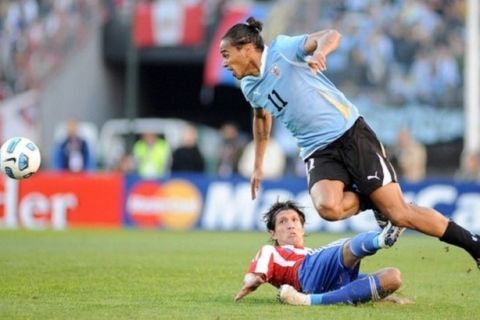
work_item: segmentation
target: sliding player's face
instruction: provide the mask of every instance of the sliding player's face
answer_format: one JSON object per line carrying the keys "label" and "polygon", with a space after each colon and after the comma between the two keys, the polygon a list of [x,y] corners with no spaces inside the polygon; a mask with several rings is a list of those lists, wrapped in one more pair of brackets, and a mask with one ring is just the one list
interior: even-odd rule
{"label": "sliding player's face", "polygon": [[252,74],[251,71],[250,53],[252,45],[251,44],[247,44],[240,47],[236,47],[231,45],[229,40],[223,39],[220,44],[220,52],[223,59],[222,63],[224,68],[225,68],[232,72],[233,76],[238,79],[241,79],[246,76]]}
{"label": "sliding player's face", "polygon": [[277,241],[279,245],[291,245],[299,247],[303,246],[304,240],[304,227],[301,219],[299,215],[296,211],[292,209],[287,209],[289,210],[284,210],[277,214],[275,218],[275,230],[271,231],[272,239]]}

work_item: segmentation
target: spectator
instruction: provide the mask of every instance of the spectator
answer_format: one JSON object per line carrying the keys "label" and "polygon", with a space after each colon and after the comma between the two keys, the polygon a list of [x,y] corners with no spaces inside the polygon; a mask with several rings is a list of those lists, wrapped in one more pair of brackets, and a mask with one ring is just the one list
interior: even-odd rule
{"label": "spectator", "polygon": [[170,146],[163,136],[161,137],[152,132],[147,132],[142,135],[141,139],[136,142],[133,147],[133,154],[138,172],[141,177],[149,179],[158,178],[162,177],[167,173],[170,162],[171,154]]}
{"label": "spectator", "polygon": [[457,96],[457,89],[460,84],[460,73],[458,65],[452,52],[446,45],[442,45],[437,50],[434,64],[435,68],[434,81],[434,88],[437,95],[437,100],[446,107],[450,107],[458,103]]}
{"label": "spectator", "polygon": [[72,118],[67,123],[67,137],[57,145],[54,148],[53,167],[57,170],[63,170],[75,172],[89,171],[95,169],[95,163],[93,153],[87,142],[79,133],[79,124],[77,120]]}
{"label": "spectator", "polygon": [[422,180],[426,174],[426,169],[427,155],[425,147],[413,139],[410,131],[406,128],[402,128],[399,133],[397,143],[394,150],[394,154],[397,161],[401,177],[408,182],[416,182]]}
{"label": "spectator", "polygon": [[430,50],[421,50],[416,54],[415,59],[410,70],[410,76],[412,80],[415,94],[416,100],[422,103],[427,103],[434,100],[434,89],[433,85],[434,81],[434,59],[430,53],[433,49]]}
{"label": "spectator", "polygon": [[177,172],[181,171],[186,172],[205,172],[205,161],[203,155],[202,155],[198,146],[198,133],[196,128],[192,126],[188,126],[184,132],[182,141],[182,145],[177,148],[173,153],[172,159],[172,163],[171,172]]}
{"label": "spectator", "polygon": [[238,173],[238,163],[241,155],[246,144],[246,140],[239,132],[237,127],[234,123],[228,122],[221,127],[221,132],[223,139],[220,147],[218,163],[217,170],[218,175],[222,177],[228,177],[233,174]]}
{"label": "spectator", "polygon": [[455,179],[466,181],[480,181],[480,155],[478,152],[474,152],[464,151],[462,155],[461,162],[461,166],[459,170],[455,173]]}
{"label": "spectator", "polygon": [[125,153],[120,157],[120,159],[119,160],[113,168],[114,171],[124,174],[131,174],[136,172],[136,166],[135,161],[132,155]]}

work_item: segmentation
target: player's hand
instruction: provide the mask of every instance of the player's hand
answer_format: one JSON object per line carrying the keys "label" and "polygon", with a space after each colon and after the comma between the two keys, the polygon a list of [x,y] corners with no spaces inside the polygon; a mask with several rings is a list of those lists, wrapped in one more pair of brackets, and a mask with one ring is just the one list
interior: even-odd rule
{"label": "player's hand", "polygon": [[259,169],[255,169],[251,177],[251,194],[252,200],[255,200],[256,198],[257,193],[260,187],[262,179],[263,179],[263,172]]}
{"label": "player's hand", "polygon": [[313,75],[319,71],[324,71],[327,69],[326,60],[326,55],[322,52],[315,52],[311,58],[307,61],[307,63]]}
{"label": "player's hand", "polygon": [[235,303],[236,302],[257,289],[261,284],[265,283],[265,281],[262,277],[261,275],[253,273],[248,273],[246,274],[245,274],[243,287],[241,289],[237,294],[234,299]]}

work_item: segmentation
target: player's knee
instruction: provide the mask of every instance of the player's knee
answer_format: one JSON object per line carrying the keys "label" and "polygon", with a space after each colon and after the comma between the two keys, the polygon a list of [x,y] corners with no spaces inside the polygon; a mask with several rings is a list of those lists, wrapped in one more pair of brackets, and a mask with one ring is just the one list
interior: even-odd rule
{"label": "player's knee", "polygon": [[384,277],[385,280],[384,285],[384,289],[385,289],[390,292],[393,292],[397,290],[401,287],[402,282],[401,273],[399,269],[395,268],[388,268],[385,270]]}
{"label": "player's knee", "polygon": [[337,203],[333,201],[315,201],[314,203],[317,211],[322,218],[328,221],[336,221],[340,219],[342,215],[342,207],[340,203]]}

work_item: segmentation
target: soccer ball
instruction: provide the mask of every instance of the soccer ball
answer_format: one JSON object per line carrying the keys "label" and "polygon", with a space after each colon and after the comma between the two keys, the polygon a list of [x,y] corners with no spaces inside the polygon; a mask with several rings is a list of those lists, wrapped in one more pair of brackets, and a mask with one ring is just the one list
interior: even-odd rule
{"label": "soccer ball", "polygon": [[15,179],[24,179],[29,177],[39,170],[41,159],[40,149],[29,139],[22,137],[13,137],[4,142],[0,149],[0,169],[9,177]]}

